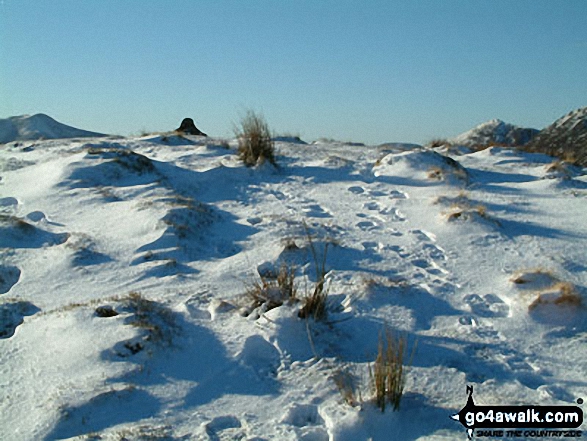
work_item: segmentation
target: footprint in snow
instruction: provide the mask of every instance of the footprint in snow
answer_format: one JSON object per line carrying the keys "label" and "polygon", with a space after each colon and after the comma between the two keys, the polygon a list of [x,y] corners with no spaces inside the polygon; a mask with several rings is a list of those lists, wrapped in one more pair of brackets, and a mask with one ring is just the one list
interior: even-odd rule
{"label": "footprint in snow", "polygon": [[248,219],[247,217],[247,222],[251,225],[255,225],[259,224],[263,222],[263,219],[260,217],[249,217]]}
{"label": "footprint in snow", "polygon": [[352,186],[348,188],[348,192],[349,191],[354,194],[361,194],[365,192],[365,190],[363,187],[359,186]]}
{"label": "footprint in snow", "polygon": [[506,317],[509,315],[510,309],[508,305],[498,296],[494,294],[488,294],[482,297],[477,294],[471,294],[464,298],[465,303],[469,305],[471,312],[480,317],[488,318],[501,317]]}
{"label": "footprint in snow", "polygon": [[375,211],[375,210],[380,211],[382,210],[382,208],[380,204],[376,202],[372,201],[373,202],[368,202],[363,204],[363,208],[368,210]]}
{"label": "footprint in snow", "polygon": [[427,232],[423,230],[417,229],[412,229],[408,231],[415,236],[418,240],[428,242],[435,242],[436,240],[435,236],[433,233]]}
{"label": "footprint in snow", "polygon": [[444,275],[448,273],[447,271],[439,267],[435,263],[422,258],[418,258],[411,261],[411,263],[415,266],[425,270],[430,274],[438,276]]}
{"label": "footprint in snow", "polygon": [[12,197],[3,197],[5,198],[0,198],[0,212],[5,213],[14,214],[19,204],[19,202],[16,198]]}
{"label": "footprint in snow", "polygon": [[423,250],[427,253],[432,260],[436,261],[440,260],[444,261],[448,260],[446,254],[443,249],[431,243],[428,243],[423,246]]}
{"label": "footprint in snow", "polygon": [[318,407],[316,405],[306,404],[295,404],[288,409],[281,419],[281,422],[298,427],[302,427],[310,425],[317,425],[325,423],[318,411]]}
{"label": "footprint in snow", "polygon": [[30,221],[37,223],[46,220],[46,216],[43,212],[39,211],[34,211],[28,214],[27,214],[26,218]]}
{"label": "footprint in snow", "polygon": [[410,254],[405,247],[396,245],[393,245],[389,247],[391,250],[397,253],[399,257],[404,258],[406,258],[410,256]]}
{"label": "footprint in snow", "polygon": [[393,190],[389,193],[389,197],[392,199],[408,199],[408,194],[402,191],[398,190]]}
{"label": "footprint in snow", "polygon": [[302,208],[302,209],[308,217],[323,218],[328,218],[332,217],[332,215],[323,209],[320,205],[316,204],[311,204],[306,207]]}
{"label": "footprint in snow", "polygon": [[0,294],[4,294],[10,291],[15,284],[19,281],[21,273],[20,269],[14,266],[0,265]]}
{"label": "footprint in snow", "polygon": [[378,251],[384,248],[384,245],[380,242],[370,241],[366,241],[361,243],[365,250]]}
{"label": "footprint in snow", "polygon": [[397,222],[401,222],[405,221],[406,217],[405,216],[401,211],[396,208],[392,207],[386,209],[381,211],[381,213],[385,215],[390,217],[392,221]]}
{"label": "footprint in snow", "polygon": [[370,220],[367,220],[359,222],[355,225],[363,231],[371,231],[377,229],[381,228],[380,227],[377,223]]}
{"label": "footprint in snow", "polygon": [[222,439],[244,439],[246,435],[242,429],[242,423],[235,415],[227,415],[214,418],[211,422],[205,424],[203,428],[211,441],[219,441]]}

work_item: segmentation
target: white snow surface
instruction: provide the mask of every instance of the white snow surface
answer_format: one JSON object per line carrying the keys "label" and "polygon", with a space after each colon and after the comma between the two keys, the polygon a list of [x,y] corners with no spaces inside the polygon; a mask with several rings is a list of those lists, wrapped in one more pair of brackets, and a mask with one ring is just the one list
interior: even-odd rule
{"label": "white snow surface", "polygon": [[5,119],[0,119],[0,144],[18,141],[49,139],[72,138],[106,136],[101,134],[79,129],[63,124],[44,114],[35,114],[10,117]]}
{"label": "white snow surface", "polygon": [[[442,440],[467,439],[464,427],[449,418],[466,404],[466,385],[473,385],[477,405],[573,405],[587,394],[587,228],[587,179],[582,169],[570,176],[548,173],[551,157],[494,147],[456,157],[458,164],[431,150],[321,143],[276,142],[278,168],[266,164],[248,169],[220,139],[166,136],[140,138],[30,141],[0,147],[0,440],[102,439],[107,440]],[[325,261],[328,302],[326,320],[298,318],[301,302],[287,302],[275,309],[254,308],[245,292],[263,275],[268,278],[287,262],[294,268],[300,298],[310,291],[316,278],[312,247]],[[400,410],[380,412],[375,406],[368,376],[384,329],[406,336],[413,359],[406,361],[406,383]],[[346,403],[336,379],[354,379],[354,398]]]}

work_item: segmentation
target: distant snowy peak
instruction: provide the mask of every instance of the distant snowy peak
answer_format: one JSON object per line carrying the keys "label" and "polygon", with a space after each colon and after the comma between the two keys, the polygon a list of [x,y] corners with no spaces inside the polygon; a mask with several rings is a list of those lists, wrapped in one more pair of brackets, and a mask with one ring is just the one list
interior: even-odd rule
{"label": "distant snowy peak", "polygon": [[522,146],[528,143],[539,131],[532,128],[523,128],[510,124],[498,119],[493,119],[475,127],[469,131],[465,132],[450,140],[452,144],[468,146],[469,147],[478,147],[492,145]]}
{"label": "distant snowy peak", "polygon": [[587,166],[587,106],[570,112],[557,120],[552,124],[541,131],[532,141],[528,146],[530,150],[541,152],[551,155],[574,160],[580,165]]}
{"label": "distant snowy peak", "polygon": [[98,137],[106,135],[79,129],[63,124],[44,114],[15,116],[5,119],[0,119],[0,144],[16,141],[47,139],[76,138],[83,137]]}

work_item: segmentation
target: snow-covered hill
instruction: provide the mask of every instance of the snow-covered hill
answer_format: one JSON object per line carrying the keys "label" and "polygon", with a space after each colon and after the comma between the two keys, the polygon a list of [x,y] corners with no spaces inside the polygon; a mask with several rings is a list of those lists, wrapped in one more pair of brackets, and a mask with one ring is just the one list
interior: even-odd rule
{"label": "snow-covered hill", "polygon": [[587,107],[583,107],[575,110],[560,118],[552,124],[544,129],[529,143],[528,148],[533,151],[541,152],[573,160],[584,166],[587,166]]}
{"label": "snow-covered hill", "polygon": [[[7,144],[0,152],[0,439],[8,441],[72,439],[133,440],[465,440],[464,427],[449,418],[467,403],[466,385],[473,385],[477,404],[574,405],[587,391],[587,311],[585,306],[587,281],[587,179],[582,168],[563,176],[552,171],[552,157],[495,147],[452,158],[421,148],[277,142],[277,169],[267,165],[247,169],[237,157],[234,139],[229,149],[220,139],[168,135],[121,139],[50,140]],[[379,336],[386,329],[406,337],[411,353],[400,410],[380,412],[374,405],[369,372],[378,351]],[[272,301],[280,296],[275,278],[293,275],[299,300],[313,291],[323,265],[328,298],[326,319],[300,318],[301,300]],[[268,300],[259,301],[259,288]]]}
{"label": "snow-covered hill", "polygon": [[6,119],[0,119],[0,144],[18,141],[49,139],[77,138],[88,137],[106,136],[100,134],[78,129],[58,122],[52,118],[44,114],[37,114],[31,116],[27,115],[11,117]]}
{"label": "snow-covered hill", "polygon": [[493,119],[479,125],[468,131],[461,134],[450,140],[451,144],[477,148],[494,145],[511,146],[522,146],[528,143],[539,131],[531,128],[524,128],[513,125],[497,119]]}

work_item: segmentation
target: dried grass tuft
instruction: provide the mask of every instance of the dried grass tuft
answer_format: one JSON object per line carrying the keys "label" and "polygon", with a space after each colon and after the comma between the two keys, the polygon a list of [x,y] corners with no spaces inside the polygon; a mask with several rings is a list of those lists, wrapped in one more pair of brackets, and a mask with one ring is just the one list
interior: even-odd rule
{"label": "dried grass tuft", "polygon": [[[394,411],[399,410],[401,401],[403,395],[406,379],[406,368],[404,365],[405,358],[407,351],[407,336],[404,334],[396,335],[386,329],[384,333],[382,332],[379,337],[378,353],[373,366],[369,366],[369,371],[374,398],[376,406],[384,413],[387,404],[392,405]],[[413,346],[408,363],[410,366],[415,350],[415,345]]]}

